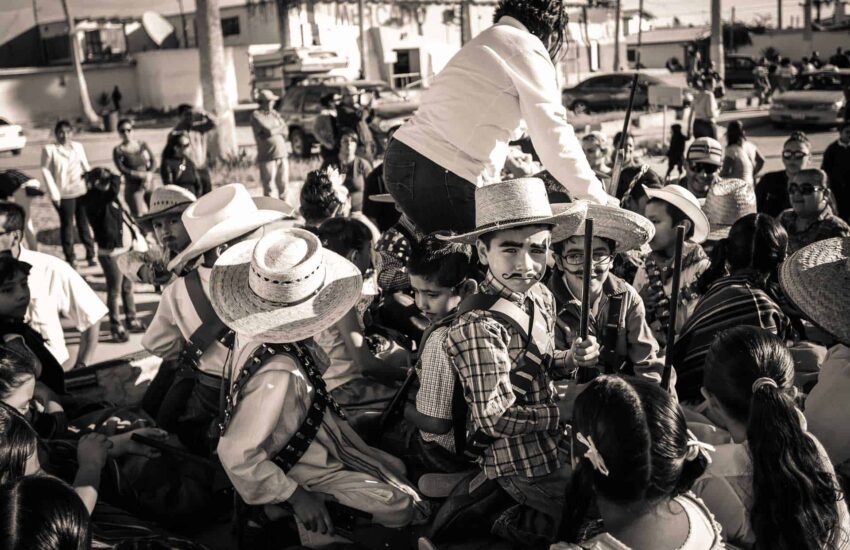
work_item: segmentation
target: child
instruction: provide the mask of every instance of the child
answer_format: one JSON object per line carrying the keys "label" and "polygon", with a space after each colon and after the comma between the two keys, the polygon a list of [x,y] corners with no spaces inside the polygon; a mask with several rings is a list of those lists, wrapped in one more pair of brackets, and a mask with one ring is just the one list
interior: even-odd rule
{"label": "child", "polygon": [[302,528],[302,544],[310,545],[311,539],[335,530],[325,502],[329,500],[369,513],[376,524],[392,527],[406,526],[414,517],[415,492],[400,478],[401,462],[365,444],[342,418],[340,407],[327,392],[320,373],[328,361],[312,338],[340,320],[359,300],[362,281],[359,269],[341,256],[324,249],[316,235],[301,229],[280,229],[260,238],[240,243],[226,251],[215,264],[210,281],[211,302],[222,319],[238,335],[234,361],[233,384],[217,454],[237,492],[247,504],[263,506],[264,513],[273,519],[281,516],[280,504],[290,503]]}
{"label": "child", "polygon": [[[571,351],[554,351],[553,339],[555,304],[550,292],[540,282],[546,270],[550,244],[568,238],[584,220],[587,206],[582,202],[568,205],[562,213],[553,216],[543,181],[536,178],[523,178],[476,188],[476,229],[470,233],[445,238],[451,242],[475,243],[480,261],[487,266],[487,274],[476,296],[485,299],[470,303],[468,312],[461,308],[447,335],[446,350],[463,386],[475,432],[467,440],[465,452],[483,463],[483,477],[497,482],[519,505],[495,522],[493,533],[523,545],[553,543],[561,520],[560,500],[566,488],[568,467],[560,461],[558,450],[560,415],[551,381],[552,377],[566,378],[577,368],[595,366],[599,355],[595,338],[574,339]],[[492,307],[505,308],[508,316],[492,311]]]}
{"label": "child", "polygon": [[842,492],[827,454],[814,436],[807,431],[801,412],[796,405],[797,390],[794,386],[794,360],[784,343],[770,332],[754,326],[738,326],[720,333],[705,356],[704,386],[702,392],[707,400],[707,418],[726,433],[714,435],[723,444],[717,444],[714,460],[695,487],[696,494],[702,496],[723,527],[724,539],[737,547],[798,549],[845,548],[850,540],[850,519]]}
{"label": "child", "polygon": [[339,178],[331,179],[331,172],[316,170],[308,173],[300,192],[300,213],[304,220],[304,228],[315,233],[320,225],[326,220],[336,217],[347,217],[351,212],[351,201],[348,189],[342,185],[341,181],[335,181]]}
{"label": "child", "polygon": [[[653,548],[659,550],[687,549],[696,550],[724,549],[719,527],[703,501],[688,492],[711,461],[707,453],[713,448],[701,442],[688,430],[683,412],[673,397],[653,382],[634,378],[603,376],[595,379],[578,397],[575,404],[570,442],[574,468],[565,516],[568,538],[579,544],[560,543],[552,546],[553,550]],[[602,518],[587,526],[596,515],[588,515],[595,509]]]}
{"label": "child", "polygon": [[462,299],[476,291],[475,266],[472,246],[465,244],[444,242],[435,236],[428,236],[413,249],[407,265],[416,305],[431,324],[419,347],[419,358],[416,366],[419,382],[415,404],[408,404],[404,412],[405,420],[418,429],[411,438],[407,454],[407,461],[412,480],[417,480],[420,474],[435,472],[449,473],[469,469],[469,463],[458,456],[455,437],[466,437],[465,414],[462,428],[457,433],[453,428],[457,412],[454,408],[455,391],[460,389],[445,348],[449,326]]}
{"label": "child", "polygon": [[830,188],[835,198],[837,205],[837,214],[846,221],[850,219],[850,157],[845,153],[850,145],[850,122],[844,121],[839,127],[839,138],[829,145],[824,152],[821,168],[827,173]]}
{"label": "child", "polygon": [[681,124],[673,124],[671,127],[671,138],[667,153],[668,164],[668,168],[665,176],[665,180],[669,179],[675,167],[679,178],[684,174],[684,155],[687,138],[682,132]]}
{"label": "child", "polygon": [[686,229],[683,250],[680,299],[675,330],[679,330],[685,323],[697,301],[696,283],[701,275],[710,266],[710,261],[700,245],[709,233],[709,223],[695,196],[686,189],[677,185],[670,185],[660,189],[643,188],[649,199],[645,209],[646,216],[654,226],[655,234],[649,244],[652,250],[642,266],[636,272],[633,285],[646,306],[646,316],[655,337],[662,348],[666,348],[669,313],[669,301],[672,291],[672,268],[677,226],[684,225]]}
{"label": "child", "polygon": [[850,226],[843,220],[834,214],[830,202],[830,191],[827,185],[827,176],[824,171],[817,169],[804,169],[791,178],[788,187],[788,194],[791,204],[791,209],[785,210],[779,215],[778,220],[789,235],[789,253],[793,253],[807,245],[825,239],[850,236]]}
{"label": "child", "polygon": [[660,380],[663,365],[657,360],[658,344],[646,322],[643,303],[633,287],[610,272],[614,255],[639,248],[650,240],[655,232],[652,224],[641,216],[619,208],[591,204],[588,208],[588,216],[594,219],[592,274],[584,274],[584,230],[581,226],[574,235],[563,241],[553,244],[557,269],[548,286],[556,301],[558,315],[555,331],[556,349],[569,349],[574,338],[578,336],[581,312],[581,300],[584,275],[591,276],[590,291],[589,333],[601,343],[600,367],[610,373],[635,373],[656,377]]}
{"label": "child", "polygon": [[149,404],[150,409],[156,412],[157,424],[178,435],[183,443],[195,453],[206,454],[211,451],[208,431],[219,412],[219,395],[225,366],[232,344],[232,338],[208,303],[208,284],[210,271],[217,257],[226,249],[247,238],[266,224],[283,218],[284,212],[258,209],[245,187],[240,184],[231,184],[217,188],[189,206],[182,214],[183,223],[192,243],[172,259],[167,268],[179,274],[189,262],[203,255],[203,262],[198,268],[179,278],[165,288],[151,323],[142,339],[143,348],[167,361],[178,360],[179,371],[168,370],[156,375],[162,379],[151,386],[156,388],[169,387],[159,404]]}
{"label": "child", "polygon": [[608,154],[609,143],[607,137],[602,132],[594,131],[584,136],[581,141],[582,149],[591,167],[596,175],[607,189],[610,184],[611,170],[606,161]]}
{"label": "child", "polygon": [[[96,168],[85,174],[88,192],[81,198],[98,247],[98,258],[106,280],[107,294],[107,306],[109,310],[110,331],[114,341],[121,343],[129,341],[128,332],[144,332],[145,326],[136,316],[136,312],[132,281],[124,276],[119,268],[117,258],[133,249],[135,239],[146,241],[130,215],[117,200],[122,178],[103,168]],[[124,308],[125,322],[122,324],[120,319],[119,292]]]}

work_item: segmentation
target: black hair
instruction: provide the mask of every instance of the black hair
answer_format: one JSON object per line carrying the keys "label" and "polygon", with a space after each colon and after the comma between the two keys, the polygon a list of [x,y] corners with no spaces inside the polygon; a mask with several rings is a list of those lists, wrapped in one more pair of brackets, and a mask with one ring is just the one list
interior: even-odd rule
{"label": "black hair", "polygon": [[766,282],[771,279],[775,281],[778,268],[786,258],[788,245],[788,235],[782,225],[771,216],[763,213],[748,214],[737,220],[730,229],[728,237],[719,241],[712,250],[711,265],[702,275],[697,283],[699,293],[705,293],[715,281],[726,275],[727,262],[732,273],[746,269],[752,270],[751,277],[753,283],[767,292]]}
{"label": "black hair", "polygon": [[[618,131],[615,135],[613,142],[613,147],[616,149],[622,147],[621,142],[624,136],[622,131]],[[625,135],[625,140],[630,140],[636,143],[633,135],[628,131]],[[624,140],[623,144],[626,142]]]}
{"label": "black hair", "polygon": [[336,189],[326,171],[315,170],[308,173],[300,193],[300,212],[307,222],[326,219],[332,216],[340,204]]}
{"label": "black hair", "polygon": [[54,129],[54,134],[58,133],[60,129],[65,128],[69,130],[73,129],[73,127],[71,123],[66,119],[61,119],[55,124]]}
{"label": "black hair", "polygon": [[129,118],[121,118],[118,122],[116,128],[121,128],[121,126],[128,124],[132,127],[131,128],[135,126],[133,119]]}
{"label": "black hair", "polygon": [[811,144],[810,140],[805,132],[797,130],[799,131],[793,131],[786,140],[783,145],[785,147],[788,143],[795,142],[811,147]]}
{"label": "black hair", "polygon": [[[705,471],[708,461],[701,452],[689,458],[689,436],[684,415],[676,400],[655,382],[634,377],[600,376],[593,380],[576,399],[573,415],[573,457],[580,459],[574,472],[565,510],[565,528],[575,536],[583,521],[595,494],[611,502],[625,506],[644,501],[654,504],[688,492],[694,483]],[[593,442],[608,470],[607,476],[597,471],[585,455],[587,447],[577,439],[578,434]]]}
{"label": "black hair", "polygon": [[409,274],[421,277],[436,285],[446,288],[455,288],[465,280],[474,278],[477,266],[473,246],[466,244],[448,242],[440,239],[435,233],[427,236],[420,242],[413,245],[407,264]]}
{"label": "black hair", "polygon": [[26,213],[23,207],[16,203],[5,201],[0,201],[0,216],[4,216],[3,230],[6,232],[23,231],[26,217]]}
{"label": "black hair", "polygon": [[[739,326],[720,333],[713,342],[706,356],[703,385],[731,416],[747,426],[747,444],[752,461],[753,483],[753,501],[749,516],[758,549],[812,550],[830,547],[834,535],[839,527],[838,506],[845,506],[835,477],[823,468],[828,459],[801,424],[800,412],[796,407],[794,385],[794,362],[790,352],[778,337],[759,327]],[[769,383],[753,388],[755,381],[761,378],[771,379],[776,386]]]}
{"label": "black hair", "polygon": [[178,115],[182,117],[183,116],[188,112],[190,112],[193,110],[193,106],[185,103],[183,104],[178,105],[177,110]]}
{"label": "black hair", "polygon": [[26,357],[17,351],[6,346],[0,345],[0,400],[7,398],[12,392],[21,386],[27,376],[35,376],[36,372],[31,357]]}
{"label": "black hair", "polygon": [[0,540],[4,549],[11,550],[89,550],[91,546],[90,518],[86,507],[73,488],[60,479],[49,476],[38,475],[25,477],[0,487]]}
{"label": "black hair", "polygon": [[502,229],[497,229],[483,234],[478,237],[478,240],[480,240],[484,243],[488,250],[492,241],[496,234],[502,231],[520,229],[527,227],[535,227],[540,229],[538,230],[551,230],[553,226],[545,224],[529,224],[518,227]]}
{"label": "black hair", "polygon": [[495,10],[493,22],[498,22],[502,17],[509,16],[515,18],[525,26],[531,34],[539,38],[548,49],[551,61],[556,62],[559,58],[567,42],[566,30],[568,19],[564,3],[560,0],[500,0]]}
{"label": "black hair", "polygon": [[[555,253],[560,255],[564,251],[566,244],[569,240],[575,236],[581,236],[579,235],[573,235],[573,236],[555,243],[553,243],[552,248]],[[605,242],[609,249],[612,254],[616,251],[617,242],[612,239],[601,237],[598,235],[594,235],[595,238],[598,238]]]}
{"label": "black hair", "polygon": [[742,145],[746,138],[743,125],[740,121],[734,120],[729,123],[726,136],[728,145]]}
{"label": "black hair", "polygon": [[346,256],[352,251],[361,251],[368,243],[371,247],[372,234],[367,225],[358,219],[340,217],[328,219],[319,226],[317,234],[324,247],[342,256]]}
{"label": "black hair", "polygon": [[168,137],[161,156],[163,160],[166,159],[172,159],[176,158],[175,149],[181,138],[189,138],[188,132],[181,130],[177,130],[169,133]]}
{"label": "black hair", "polygon": [[38,437],[34,429],[24,417],[10,406],[0,401],[0,483],[10,483],[24,476],[27,463],[32,455],[37,452],[38,442]]}
{"label": "black hair", "polygon": [[849,127],[850,127],[850,120],[842,120],[844,121],[840,122],[838,128],[839,132],[841,132],[845,129]]}
{"label": "black hair", "polygon": [[675,135],[676,133],[681,134],[682,127],[681,124],[677,124],[679,123],[671,125],[671,130],[672,130]]}
{"label": "black hair", "polygon": [[6,283],[18,274],[22,274],[28,276],[32,267],[29,263],[22,261],[9,254],[0,254],[0,284]]}
{"label": "black hair", "polygon": [[338,142],[341,143],[344,137],[353,137],[358,144],[360,141],[359,135],[357,131],[351,128],[345,128],[340,131],[338,138]]}
{"label": "black hair", "polygon": [[670,217],[672,222],[672,227],[676,227],[686,220],[690,221],[689,228],[686,232],[685,237],[687,239],[692,237],[695,230],[695,226],[694,222],[690,217],[686,215],[684,211],[668,201],[658,198],[651,198],[646,204],[655,203],[663,204],[667,213]]}

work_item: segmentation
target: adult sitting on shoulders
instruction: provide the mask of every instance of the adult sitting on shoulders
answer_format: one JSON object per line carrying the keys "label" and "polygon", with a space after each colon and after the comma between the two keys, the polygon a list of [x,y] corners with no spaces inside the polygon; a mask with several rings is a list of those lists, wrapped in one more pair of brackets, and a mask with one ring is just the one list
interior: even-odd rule
{"label": "adult sitting on shoulders", "polygon": [[416,114],[395,133],[385,156],[384,171],[386,186],[404,213],[426,234],[438,230],[471,231],[475,226],[475,188],[498,180],[510,142],[520,137],[525,126],[545,168],[577,199],[591,199],[601,204],[608,201],[606,193],[586,159],[572,127],[567,122],[555,69],[565,38],[564,32],[567,16],[560,0],[500,0],[495,13],[495,25],[481,33],[461,49],[433,81]]}

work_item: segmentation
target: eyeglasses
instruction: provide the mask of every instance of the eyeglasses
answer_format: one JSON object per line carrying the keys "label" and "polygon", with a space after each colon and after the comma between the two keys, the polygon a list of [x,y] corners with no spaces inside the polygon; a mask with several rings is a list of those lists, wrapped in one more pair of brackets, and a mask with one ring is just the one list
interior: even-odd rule
{"label": "eyeglasses", "polygon": [[697,173],[713,174],[719,171],[720,167],[716,165],[712,164],[698,162],[691,165],[693,166],[692,170]]}
{"label": "eyeglasses", "polygon": [[[571,253],[560,257],[562,257],[566,263],[566,264],[576,266],[584,264],[584,253]],[[612,253],[604,252],[594,252],[592,255],[592,259],[594,263],[603,264],[609,262],[613,257]]]}
{"label": "eyeglasses", "polygon": [[788,186],[788,192],[790,196],[796,193],[804,196],[813,194],[819,190],[823,190],[823,187],[812,185],[814,184],[807,183],[799,184],[793,183]]}
{"label": "eyeglasses", "polygon": [[798,151],[794,151],[784,150],[782,154],[782,158],[788,160],[793,159],[800,160],[810,155],[806,152]]}
{"label": "eyeglasses", "polygon": [[124,128],[119,128],[118,132],[123,134],[132,132],[134,128],[130,127],[122,127]]}

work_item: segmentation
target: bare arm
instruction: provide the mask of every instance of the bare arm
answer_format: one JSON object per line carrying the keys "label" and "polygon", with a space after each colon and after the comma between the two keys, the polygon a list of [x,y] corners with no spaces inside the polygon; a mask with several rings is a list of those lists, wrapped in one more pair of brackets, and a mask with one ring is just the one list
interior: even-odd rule
{"label": "bare arm", "polygon": [[98,342],[99,335],[100,321],[99,321],[81,333],[80,338],[80,343],[77,358],[77,363],[83,363],[87,365],[92,361]]}

